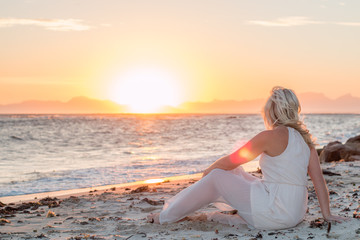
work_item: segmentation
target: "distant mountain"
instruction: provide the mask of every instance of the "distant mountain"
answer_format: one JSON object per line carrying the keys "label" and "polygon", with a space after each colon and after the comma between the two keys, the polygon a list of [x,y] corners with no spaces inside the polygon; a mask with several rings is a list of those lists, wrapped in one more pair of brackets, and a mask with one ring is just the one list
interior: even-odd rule
{"label": "distant mountain", "polygon": [[318,93],[306,93],[302,94],[299,94],[299,98],[302,106],[302,111],[308,113],[360,113],[360,98],[354,97],[349,94],[347,94],[336,99],[332,99],[328,98],[322,94]]}
{"label": "distant mountain", "polygon": [[[348,94],[336,99],[331,99],[327,97],[321,93],[304,93],[298,95],[301,105],[303,113],[360,113],[360,98],[354,97]],[[266,99],[256,99],[254,100],[237,101],[229,100],[227,101],[215,100],[211,102],[189,102],[181,104],[179,107],[183,112],[200,113],[261,113],[263,107],[265,103]]]}
{"label": "distant mountain", "polygon": [[20,103],[4,105],[0,105],[0,113],[9,113],[7,114],[16,113],[80,113],[117,113],[126,112],[127,110],[126,106],[117,104],[117,103],[107,100],[100,100],[92,99],[85,97],[76,97],[67,102],[53,101],[39,101],[37,100],[27,101]]}
{"label": "distant mountain", "polygon": [[[85,97],[76,97],[67,102],[53,101],[27,101],[20,103],[4,105],[0,105],[0,113],[80,113],[125,113],[129,111],[126,105],[121,105],[108,100],[98,100]],[[176,107],[164,106],[160,109],[162,113],[243,113],[260,113],[265,102],[265,99],[237,101],[233,100],[216,100],[209,102],[186,102]],[[304,93],[299,95],[303,113],[360,113],[360,98],[355,97],[348,94],[335,99],[331,99],[320,93]]]}

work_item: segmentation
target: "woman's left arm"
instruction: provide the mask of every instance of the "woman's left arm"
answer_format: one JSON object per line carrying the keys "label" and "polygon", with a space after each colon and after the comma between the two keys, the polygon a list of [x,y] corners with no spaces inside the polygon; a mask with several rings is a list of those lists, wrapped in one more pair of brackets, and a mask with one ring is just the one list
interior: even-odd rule
{"label": "woman's left arm", "polygon": [[220,158],[217,160],[204,171],[203,176],[204,177],[214,169],[219,168],[217,169],[230,170],[234,169],[240,165],[250,161],[257,157],[260,154],[265,151],[266,148],[267,138],[269,138],[269,131],[263,131],[257,135],[248,142],[243,146],[231,154]]}
{"label": "woman's left arm", "polygon": [[323,176],[317,152],[315,148],[311,148],[310,157],[309,161],[308,172],[310,176],[314,186],[321,210],[323,216],[326,221],[332,221],[341,222],[345,220],[347,220],[347,218],[341,216],[333,215],[331,214],[330,207],[329,195],[325,180]]}

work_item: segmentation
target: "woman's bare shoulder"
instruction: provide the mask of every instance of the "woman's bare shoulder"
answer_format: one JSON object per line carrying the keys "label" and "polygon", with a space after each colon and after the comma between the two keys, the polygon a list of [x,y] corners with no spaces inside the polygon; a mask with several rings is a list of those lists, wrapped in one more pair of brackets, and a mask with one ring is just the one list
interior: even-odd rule
{"label": "woman's bare shoulder", "polygon": [[284,151],[288,143],[288,131],[287,127],[283,126],[280,126],[276,128],[271,130],[266,130],[262,132],[257,135],[263,142],[265,147],[265,151],[264,152],[271,156],[275,156],[278,155]]}
{"label": "woman's bare shoulder", "polygon": [[256,136],[258,136],[267,140],[272,140],[276,139],[283,138],[287,139],[288,137],[288,131],[289,131],[286,126],[279,126],[275,128],[270,130],[265,130],[261,132]]}

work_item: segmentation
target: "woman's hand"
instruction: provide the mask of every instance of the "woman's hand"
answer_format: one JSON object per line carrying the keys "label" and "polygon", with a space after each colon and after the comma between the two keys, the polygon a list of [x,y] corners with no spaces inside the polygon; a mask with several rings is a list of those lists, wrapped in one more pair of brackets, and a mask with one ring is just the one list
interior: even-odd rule
{"label": "woman's hand", "polygon": [[331,215],[331,214],[328,216],[324,216],[324,220],[329,221],[327,222],[332,222],[330,221],[341,223],[341,222],[350,220],[349,218],[341,216],[335,215]]}

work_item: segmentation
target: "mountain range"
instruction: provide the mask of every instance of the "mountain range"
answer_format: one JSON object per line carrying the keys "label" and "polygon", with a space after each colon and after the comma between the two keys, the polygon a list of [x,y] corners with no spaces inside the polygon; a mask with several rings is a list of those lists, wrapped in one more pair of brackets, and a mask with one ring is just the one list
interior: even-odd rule
{"label": "mountain range", "polygon": [[[99,100],[86,97],[75,97],[67,102],[55,101],[43,101],[35,100],[12,104],[0,105],[0,114],[16,114],[20,113],[35,114],[48,114],[52,113],[57,114],[65,113],[72,114],[99,113],[128,113],[129,109],[126,105],[122,105],[109,100]],[[163,106],[160,112],[165,113],[260,113],[262,107],[266,99],[255,99],[242,101],[230,100],[214,100],[210,102],[186,102],[176,107],[167,106]],[[307,113],[360,113],[360,98],[347,94],[336,99],[331,99],[320,93],[304,93],[298,95],[302,106],[302,112]]]}

